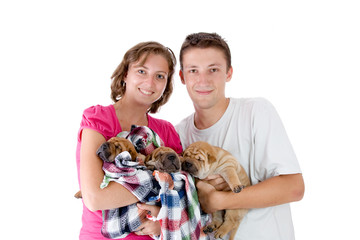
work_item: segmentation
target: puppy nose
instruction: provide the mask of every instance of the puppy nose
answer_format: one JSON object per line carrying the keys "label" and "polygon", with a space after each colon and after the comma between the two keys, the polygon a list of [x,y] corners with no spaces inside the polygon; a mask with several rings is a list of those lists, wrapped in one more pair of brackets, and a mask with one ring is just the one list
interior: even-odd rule
{"label": "puppy nose", "polygon": [[176,158],[175,154],[169,154],[169,156],[167,158],[169,161],[174,162]]}
{"label": "puppy nose", "polygon": [[103,143],[99,148],[98,147],[97,154],[98,154],[105,151],[109,148],[109,146],[108,142]]}
{"label": "puppy nose", "polygon": [[108,142],[104,142],[106,143],[102,144],[100,148],[102,148],[100,149],[104,151],[107,150],[109,147],[109,143]]}
{"label": "puppy nose", "polygon": [[187,162],[184,162],[185,169],[186,167],[187,169],[192,167],[192,164],[191,163],[186,161]]}
{"label": "puppy nose", "polygon": [[106,142],[102,144],[98,149],[96,153],[103,161],[108,161],[108,158],[111,154],[109,150],[110,146],[109,148],[109,144],[110,143]]}

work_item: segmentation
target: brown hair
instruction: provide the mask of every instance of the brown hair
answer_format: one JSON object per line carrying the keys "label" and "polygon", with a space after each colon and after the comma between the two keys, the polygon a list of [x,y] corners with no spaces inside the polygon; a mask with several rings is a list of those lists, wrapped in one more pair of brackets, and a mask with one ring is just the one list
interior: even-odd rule
{"label": "brown hair", "polygon": [[189,49],[194,48],[216,48],[222,51],[224,54],[226,60],[227,66],[227,72],[231,66],[231,55],[229,47],[225,40],[219,35],[216,33],[210,33],[200,32],[198,33],[194,33],[187,36],[184,41],[181,48],[180,53],[180,65],[181,71],[183,68],[183,56],[185,52]]}
{"label": "brown hair", "polygon": [[169,71],[167,80],[167,84],[164,91],[163,95],[155,102],[151,106],[147,112],[156,113],[160,107],[166,103],[171,95],[173,90],[173,75],[175,71],[176,59],[174,54],[171,49],[166,47],[159,43],[151,41],[148,42],[143,42],[136,45],[127,51],[124,56],[122,62],[118,66],[114,72],[111,77],[112,81],[111,86],[111,97],[114,102],[117,102],[125,93],[126,89],[126,85],[124,79],[126,76],[129,69],[130,64],[136,62],[144,56],[141,63],[144,63],[149,55],[150,54],[154,54],[163,56],[168,62]]}

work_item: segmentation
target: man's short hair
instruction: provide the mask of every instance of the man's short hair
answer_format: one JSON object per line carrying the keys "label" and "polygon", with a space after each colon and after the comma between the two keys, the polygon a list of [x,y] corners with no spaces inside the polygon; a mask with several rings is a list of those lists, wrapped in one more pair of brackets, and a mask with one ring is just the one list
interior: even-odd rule
{"label": "man's short hair", "polygon": [[180,53],[180,65],[181,71],[183,68],[183,56],[187,50],[191,49],[192,48],[216,48],[222,51],[226,60],[227,65],[227,69],[228,71],[231,66],[231,55],[229,47],[225,40],[219,35],[216,33],[210,33],[201,32],[197,33],[194,33],[187,36],[184,41],[181,48]]}

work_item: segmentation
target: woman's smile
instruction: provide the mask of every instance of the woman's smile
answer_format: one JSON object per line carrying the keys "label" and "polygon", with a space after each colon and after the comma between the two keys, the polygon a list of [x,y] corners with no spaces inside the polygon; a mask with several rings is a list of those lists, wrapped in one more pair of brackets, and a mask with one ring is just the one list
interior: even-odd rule
{"label": "woman's smile", "polygon": [[151,96],[154,92],[153,91],[149,91],[141,88],[139,88],[139,91],[143,94],[147,96]]}

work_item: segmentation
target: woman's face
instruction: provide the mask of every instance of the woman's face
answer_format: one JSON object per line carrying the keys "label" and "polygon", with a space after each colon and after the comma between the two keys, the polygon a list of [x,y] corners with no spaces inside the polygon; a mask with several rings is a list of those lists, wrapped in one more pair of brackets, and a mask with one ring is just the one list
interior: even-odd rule
{"label": "woman's face", "polygon": [[148,107],[162,96],[166,86],[169,72],[169,69],[167,61],[163,56],[154,54],[149,54],[145,62],[141,64],[143,57],[140,58],[139,61],[130,64],[129,69],[127,75],[124,80],[126,83],[126,91],[123,97],[130,98],[140,104]]}

